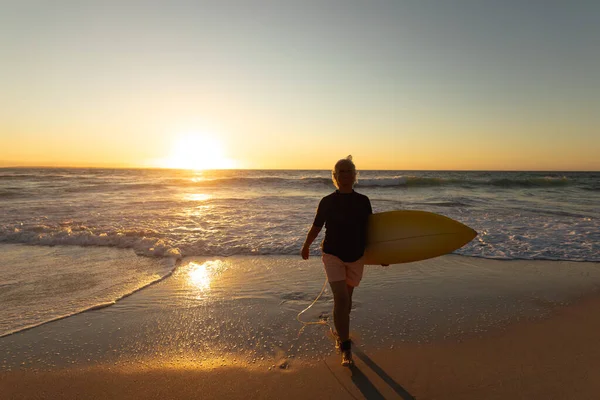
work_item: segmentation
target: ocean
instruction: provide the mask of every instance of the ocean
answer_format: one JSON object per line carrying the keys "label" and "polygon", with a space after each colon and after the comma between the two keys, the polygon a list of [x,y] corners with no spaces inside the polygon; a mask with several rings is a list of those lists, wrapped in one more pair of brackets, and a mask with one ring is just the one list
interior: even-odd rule
{"label": "ocean", "polygon": [[[32,168],[3,168],[0,172],[0,302],[5,306],[0,312],[0,337],[5,335],[88,310],[108,306],[151,284],[171,275],[183,257],[204,257],[219,259],[234,256],[298,256],[320,199],[334,190],[329,170],[236,170],[216,171]],[[455,253],[461,256],[502,260],[600,261],[600,172],[372,171],[360,171],[355,190],[370,197],[374,212],[404,209],[432,211],[455,219],[477,230],[478,237]],[[310,303],[315,288],[299,296]],[[315,243],[311,255],[318,256],[319,250]],[[319,270],[315,275],[316,284],[323,276]]]}

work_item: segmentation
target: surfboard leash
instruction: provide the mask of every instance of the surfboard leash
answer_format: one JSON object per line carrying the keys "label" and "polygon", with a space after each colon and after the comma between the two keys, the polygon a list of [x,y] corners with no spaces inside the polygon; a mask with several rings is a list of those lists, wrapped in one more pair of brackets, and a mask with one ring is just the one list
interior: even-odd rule
{"label": "surfboard leash", "polygon": [[300,329],[297,336],[299,338],[302,333],[307,326],[312,325],[324,325],[328,326],[332,335],[334,334],[334,330],[330,324],[326,320],[322,320],[310,322],[302,321],[300,318],[300,316],[312,307],[320,298],[324,292],[326,288],[328,282],[326,276],[324,283],[320,292],[313,302],[307,307],[299,313],[297,315],[296,319],[303,325]]}

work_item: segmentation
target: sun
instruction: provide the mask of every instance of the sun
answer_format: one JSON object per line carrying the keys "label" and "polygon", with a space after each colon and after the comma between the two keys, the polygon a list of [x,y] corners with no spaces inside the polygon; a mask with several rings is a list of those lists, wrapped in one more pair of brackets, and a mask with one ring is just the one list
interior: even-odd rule
{"label": "sun", "polygon": [[235,168],[235,162],[225,156],[221,142],[210,135],[192,132],[179,135],[173,144],[168,158],[162,163],[163,167],[175,169],[201,170],[212,169],[228,169]]}

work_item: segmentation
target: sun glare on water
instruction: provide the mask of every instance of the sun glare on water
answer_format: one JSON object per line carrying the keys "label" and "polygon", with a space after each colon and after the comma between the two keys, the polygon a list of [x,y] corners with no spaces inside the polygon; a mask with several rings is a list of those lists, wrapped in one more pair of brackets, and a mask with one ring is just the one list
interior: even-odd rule
{"label": "sun glare on water", "polygon": [[162,163],[163,167],[177,169],[199,170],[212,169],[228,169],[235,168],[235,162],[225,156],[221,142],[213,137],[208,135],[196,133],[187,133],[189,134],[180,135],[174,143],[168,158]]}

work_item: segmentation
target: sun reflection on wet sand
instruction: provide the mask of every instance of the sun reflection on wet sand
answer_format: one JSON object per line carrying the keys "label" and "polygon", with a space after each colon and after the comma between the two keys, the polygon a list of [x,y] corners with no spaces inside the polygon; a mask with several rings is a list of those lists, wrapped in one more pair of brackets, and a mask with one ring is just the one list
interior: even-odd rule
{"label": "sun reflection on wet sand", "polygon": [[202,293],[207,292],[211,289],[211,284],[217,275],[224,270],[225,266],[224,262],[220,260],[214,260],[212,261],[207,261],[202,263],[190,262],[188,265],[188,282]]}

